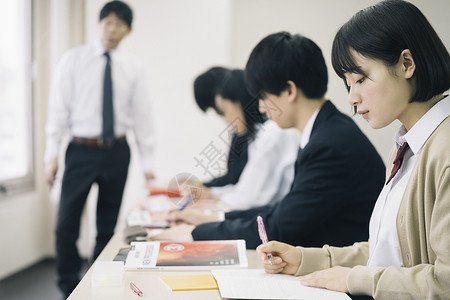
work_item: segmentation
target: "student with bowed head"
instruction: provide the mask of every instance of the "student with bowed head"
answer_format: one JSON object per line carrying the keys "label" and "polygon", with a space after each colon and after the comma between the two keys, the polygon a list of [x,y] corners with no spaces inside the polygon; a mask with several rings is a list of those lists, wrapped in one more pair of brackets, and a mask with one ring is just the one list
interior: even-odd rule
{"label": "student with bowed head", "polygon": [[[367,225],[377,197],[384,183],[385,168],[381,158],[374,147],[350,117],[340,112],[325,96],[328,80],[327,68],[320,48],[311,40],[303,36],[286,32],[278,32],[265,37],[252,51],[245,70],[246,82],[252,95],[257,95],[260,111],[265,112],[269,118],[283,128],[302,132],[300,144],[296,157],[294,179],[289,191],[277,204],[255,207],[250,209],[229,211],[223,215],[213,213],[207,214],[194,213],[191,209],[169,215],[172,221],[189,223],[170,228],[154,238],[164,240],[182,240],[245,239],[247,248],[254,249],[261,243],[258,233],[257,217],[261,216],[264,220],[268,238],[311,247],[319,247],[326,243],[337,246],[346,246],[368,237]],[[278,159],[282,160],[285,156],[284,152]]]}
{"label": "student with bowed head", "polygon": [[[249,135],[245,134],[241,134],[239,135],[233,132],[231,139],[230,148],[228,153],[227,166],[227,172],[222,175],[203,183],[203,188],[220,187],[237,183],[244,168],[248,160],[248,149]],[[225,67],[215,66],[210,68],[196,77],[193,85],[195,101],[200,109],[205,113],[209,108],[213,108],[217,114],[223,116],[223,114],[216,106],[215,99],[218,89],[229,70]],[[199,183],[193,182],[194,185]]]}
{"label": "student with bowed head", "polygon": [[[325,245],[321,248],[304,248],[273,241],[256,248],[267,272],[300,275],[301,284],[350,293],[354,295],[367,295],[379,299],[448,299],[450,292],[450,120],[450,99],[444,93],[450,88],[450,57],[448,51],[428,21],[418,8],[409,2],[396,0],[381,2],[359,12],[340,28],[333,42],[332,61],[335,71],[343,80],[349,92],[349,104],[374,128],[383,128],[398,119],[402,124],[394,137],[395,145],[391,156],[385,185],[379,196],[370,220],[368,242],[362,242],[342,248]],[[267,260],[266,252],[273,252],[273,266]]]}

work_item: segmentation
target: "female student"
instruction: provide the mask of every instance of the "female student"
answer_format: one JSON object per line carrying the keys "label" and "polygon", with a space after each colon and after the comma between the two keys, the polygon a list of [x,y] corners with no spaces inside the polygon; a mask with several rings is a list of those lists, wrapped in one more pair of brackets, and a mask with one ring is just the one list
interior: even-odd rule
{"label": "female student", "polygon": [[[402,125],[395,136],[395,148],[391,157],[391,165],[385,185],[379,196],[370,221],[369,232],[369,241],[342,248],[337,247],[309,248],[296,247],[274,241],[257,248],[267,273],[282,273],[300,275],[301,284],[361,295],[368,295],[378,299],[448,299],[450,292],[450,138],[450,98],[443,94],[450,88],[450,57],[447,50],[428,21],[416,6],[404,1],[392,0],[382,2],[359,12],[340,28],[334,40],[332,52],[332,63],[337,74],[343,78],[349,92],[349,103],[374,128],[385,127],[397,119]],[[267,259],[267,252],[272,252],[274,256],[272,266]]]}
{"label": "female student", "polygon": [[239,136],[246,135],[248,139],[248,160],[236,184],[231,184],[221,187],[203,188],[201,198],[220,200],[229,209],[246,209],[257,206],[276,203],[288,193],[294,177],[294,166],[300,142],[300,135],[294,130],[284,130],[278,127],[276,123],[270,120],[266,120],[265,116],[259,112],[259,101],[249,94],[245,85],[243,70],[228,70],[216,92],[215,103],[216,109],[223,114],[227,123],[235,134]]}

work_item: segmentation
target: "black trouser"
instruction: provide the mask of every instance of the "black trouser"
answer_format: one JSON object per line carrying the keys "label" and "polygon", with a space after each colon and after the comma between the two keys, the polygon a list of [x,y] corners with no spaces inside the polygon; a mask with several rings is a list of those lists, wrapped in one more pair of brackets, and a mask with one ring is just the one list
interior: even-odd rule
{"label": "black trouser", "polygon": [[97,234],[93,257],[95,260],[112,236],[116,224],[128,171],[128,167],[130,159],[130,149],[126,142],[119,143],[109,148],[100,148],[96,146],[81,145],[71,142],[66,150],[65,169],[62,185],[61,196],[58,213],[56,232],[56,240],[58,285],[67,298],[79,282],[79,274],[81,262],[76,244],[79,234],[81,216],[89,192],[93,183],[98,183],[98,194],[96,218]]}

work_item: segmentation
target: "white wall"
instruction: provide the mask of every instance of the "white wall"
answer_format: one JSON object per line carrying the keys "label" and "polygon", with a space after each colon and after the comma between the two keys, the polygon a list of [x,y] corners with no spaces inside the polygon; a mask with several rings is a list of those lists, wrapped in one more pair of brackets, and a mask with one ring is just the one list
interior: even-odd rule
{"label": "white wall", "polygon": [[[347,100],[347,93],[342,81],[334,72],[331,65],[331,49],[333,38],[339,27],[343,24],[355,13],[359,10],[379,2],[375,0],[321,0],[317,1],[303,0],[281,0],[277,1],[265,0],[247,0],[243,1],[233,0],[231,43],[231,62],[236,65],[244,66],[253,47],[263,38],[269,34],[283,30],[304,35],[315,41],[322,50],[328,67],[329,82],[326,96],[343,112],[351,115],[351,110]],[[450,19],[448,15],[450,11],[450,0],[411,0],[421,10],[432,24],[448,49],[450,49]],[[375,146],[385,161],[393,144],[392,136],[400,124],[396,122],[385,128],[374,131],[359,115],[353,118]]]}
{"label": "white wall", "polygon": [[[327,95],[342,111],[350,113],[342,83],[331,70],[330,53],[332,38],[339,26],[358,10],[377,1],[371,0],[320,0],[316,1],[296,0],[188,0],[128,0],[135,13],[134,29],[130,36],[125,39],[122,48],[139,56],[148,70],[155,110],[154,120],[157,130],[156,174],[164,180],[168,180],[179,172],[191,172],[203,178],[203,170],[195,164],[194,158],[212,141],[219,146],[226,148],[217,138],[225,128],[225,124],[211,112],[205,115],[195,105],[192,90],[192,80],[201,72],[213,65],[243,67],[252,48],[267,34],[282,30],[301,33],[313,39],[322,49],[328,65],[330,82]],[[42,26],[34,29],[37,64],[37,76],[34,89],[34,114],[36,191],[0,201],[0,279],[42,258],[53,253],[53,240],[55,205],[51,203],[43,177],[42,159],[43,155],[44,127],[46,116],[46,100],[51,70],[63,51],[70,46],[72,42],[57,37],[60,28],[48,29],[50,14],[53,10],[62,10],[67,13],[67,5],[56,3],[60,1],[75,3],[81,0],[35,0],[35,9],[39,11],[37,23]],[[450,0],[413,0],[431,22],[446,45],[450,50],[450,20],[448,14],[450,10]],[[144,184],[135,150],[125,193],[126,202],[125,209],[145,194]],[[354,118],[370,138],[384,158],[391,145],[391,136],[396,126],[374,131],[359,116]],[[105,0],[85,0],[85,41],[92,41],[97,35],[98,12]],[[82,237],[85,252],[92,246],[93,230],[93,201],[90,201],[90,215]],[[75,22],[71,29],[76,32],[83,26]],[[63,13],[58,19],[51,22],[64,22]],[[9,243],[14,239],[14,247]]]}

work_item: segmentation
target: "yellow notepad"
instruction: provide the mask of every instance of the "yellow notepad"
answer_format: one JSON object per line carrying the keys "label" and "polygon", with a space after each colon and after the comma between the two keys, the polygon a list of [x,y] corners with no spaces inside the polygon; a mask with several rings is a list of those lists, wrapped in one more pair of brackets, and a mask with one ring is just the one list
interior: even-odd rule
{"label": "yellow notepad", "polygon": [[178,275],[164,276],[160,276],[161,280],[173,291],[199,290],[218,289],[218,285],[212,274],[206,274],[202,275]]}

